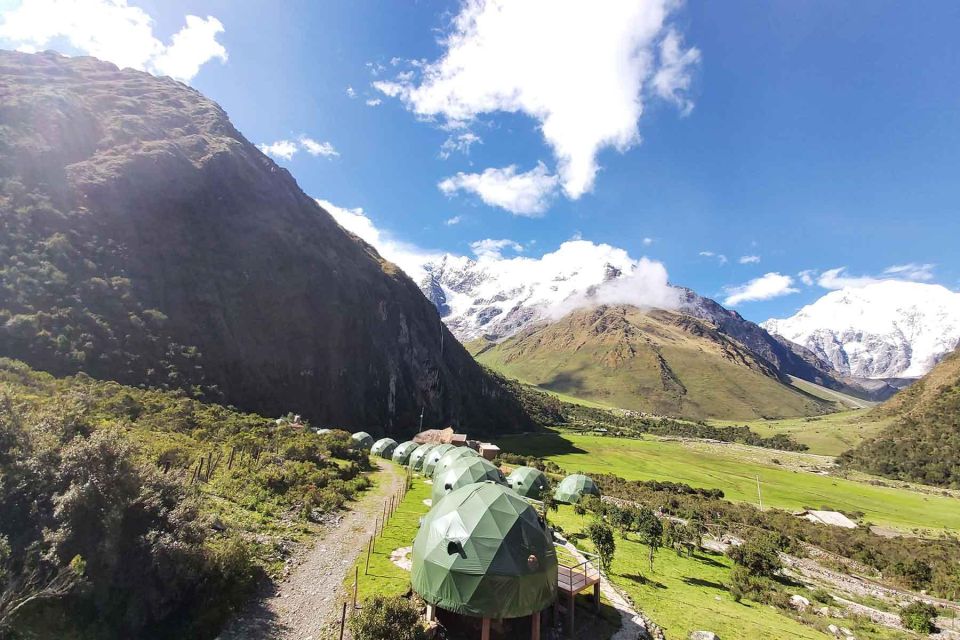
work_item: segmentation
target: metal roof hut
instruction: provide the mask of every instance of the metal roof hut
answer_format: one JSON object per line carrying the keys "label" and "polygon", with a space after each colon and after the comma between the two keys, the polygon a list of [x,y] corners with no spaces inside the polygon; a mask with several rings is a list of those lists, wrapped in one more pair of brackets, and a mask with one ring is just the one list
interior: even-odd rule
{"label": "metal roof hut", "polygon": [[549,485],[547,478],[543,472],[535,468],[526,466],[522,466],[514,469],[507,478],[508,485],[520,496],[536,500],[540,500]]}
{"label": "metal roof hut", "polygon": [[408,461],[408,465],[410,469],[416,472],[422,470],[426,457],[429,453],[436,445],[430,443],[426,443],[418,446],[411,454]]}
{"label": "metal roof hut", "polygon": [[441,457],[436,466],[433,473],[433,478],[435,479],[455,462],[463,458],[480,457],[478,452],[468,447],[457,447],[448,451]]}
{"label": "metal roof hut", "polygon": [[382,438],[374,443],[371,449],[371,453],[380,457],[389,459],[397,446],[397,442],[391,438]]}
{"label": "metal roof hut", "polygon": [[419,445],[412,441],[405,441],[397,446],[394,450],[392,456],[393,462],[403,465],[407,464],[412,453]]}
{"label": "metal roof hut", "polygon": [[500,470],[490,462],[479,457],[465,457],[454,461],[444,472],[434,475],[432,490],[432,504],[437,504],[440,500],[453,491],[462,487],[480,482],[490,481],[506,486],[506,480]]}
{"label": "metal roof hut", "polygon": [[434,471],[440,459],[447,452],[452,450],[456,447],[451,444],[440,444],[430,451],[423,464],[423,476],[432,477]]}
{"label": "metal roof hut", "polygon": [[574,474],[564,478],[555,491],[554,498],[557,502],[572,504],[578,503],[584,495],[594,495],[600,498],[601,492],[592,479],[585,475],[581,474]]}
{"label": "metal roof hut", "polygon": [[413,545],[411,582],[414,590],[428,603],[428,618],[432,618],[436,607],[447,612],[481,619],[482,639],[489,638],[491,621],[531,616],[530,628],[532,638],[539,638],[540,612],[553,604],[557,596],[557,555],[547,527],[533,507],[505,486],[490,482],[470,484],[451,492],[432,508],[424,518]]}
{"label": "metal roof hut", "polygon": [[372,436],[369,433],[362,431],[351,434],[352,439],[358,447],[369,450],[374,443]]}

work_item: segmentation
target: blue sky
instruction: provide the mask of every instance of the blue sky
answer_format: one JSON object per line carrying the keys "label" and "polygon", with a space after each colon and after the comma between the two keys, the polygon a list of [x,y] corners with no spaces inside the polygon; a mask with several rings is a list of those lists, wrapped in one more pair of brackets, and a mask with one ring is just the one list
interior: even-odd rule
{"label": "blue sky", "polygon": [[[423,249],[469,254],[472,241],[509,238],[534,257],[575,236],[625,249],[635,258],[646,255],[665,264],[671,281],[724,301],[750,280],[777,273],[740,297],[735,308],[753,321],[788,315],[827,292],[817,281],[827,272],[826,286],[844,275],[879,277],[892,265],[914,265],[895,274],[958,288],[960,284],[960,39],[960,4],[877,2],[686,2],[659,20],[639,16],[640,27],[656,24],[648,43],[653,67],[642,82],[642,113],[634,123],[640,138],[621,145],[602,144],[598,154],[573,153],[573,164],[592,157],[598,169],[592,182],[578,169],[565,170],[559,149],[610,118],[607,99],[569,119],[562,112],[569,88],[547,84],[519,92],[564,119],[563,132],[549,142],[537,116],[474,109],[464,128],[450,130],[450,96],[463,103],[454,78],[443,87],[444,106],[427,122],[422,67],[408,61],[439,62],[450,52],[442,39],[458,31],[452,20],[465,10],[460,2],[297,2],[128,0],[149,18],[153,36],[165,47],[184,26],[186,15],[215,19],[186,52],[203,60],[194,75],[182,55],[148,58],[131,65],[181,76],[227,109],[236,126],[254,143],[294,142],[299,150],[289,159],[280,158],[307,193],[347,208],[361,207],[377,226],[397,239]],[[107,35],[65,32],[96,28],[74,22],[48,38],[26,19],[11,27],[10,16],[23,8],[19,0],[1,0],[0,45],[57,49],[70,53],[94,50]],[[485,170],[533,171],[543,162],[538,194],[521,215],[485,203],[471,188]],[[541,59],[542,74],[574,79],[605,76],[605,69],[577,70],[579,53],[594,50],[593,35],[564,33],[563,68]],[[532,35],[531,56],[550,50],[549,30],[564,26],[546,14],[518,30]],[[662,42],[672,33],[683,59],[661,93],[653,78],[669,61]],[[483,140],[443,158],[442,144],[468,131]],[[329,143],[338,155],[310,154],[299,138]],[[376,80],[404,84],[392,97],[371,86]],[[596,95],[576,96],[587,105],[611,86],[598,84]],[[507,50],[523,66],[523,46]],[[532,70],[516,82],[541,82]],[[757,256],[760,262],[739,263],[744,256]],[[446,194],[437,185],[450,178]]]}

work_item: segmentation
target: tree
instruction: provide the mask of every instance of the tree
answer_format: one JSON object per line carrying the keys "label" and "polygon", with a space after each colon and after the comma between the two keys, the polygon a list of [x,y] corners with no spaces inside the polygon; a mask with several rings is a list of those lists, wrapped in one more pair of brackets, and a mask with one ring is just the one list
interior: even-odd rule
{"label": "tree", "polygon": [[738,565],[745,568],[751,576],[766,577],[772,577],[778,573],[782,567],[777,548],[773,541],[767,536],[759,536],[745,541],[742,545],[729,547],[726,554]]}
{"label": "tree", "polygon": [[611,567],[615,552],[616,545],[612,529],[607,524],[598,521],[590,524],[587,531],[589,537],[599,557],[600,567],[603,572],[607,573]]}
{"label": "tree", "polygon": [[350,618],[349,628],[354,640],[424,640],[426,635],[420,620],[420,613],[409,600],[400,596],[391,596],[375,595],[365,601],[360,612]]}
{"label": "tree", "polygon": [[641,542],[649,547],[649,558],[650,570],[653,571],[655,554],[656,550],[662,546],[663,530],[663,526],[659,519],[650,509],[644,508],[635,510],[635,519],[634,526],[639,535]]}
{"label": "tree", "polygon": [[929,634],[935,632],[936,628],[933,621],[937,614],[936,609],[931,605],[927,603],[919,601],[915,601],[900,609],[900,618],[905,628],[924,634]]}
{"label": "tree", "polygon": [[684,549],[689,557],[693,551],[695,545],[699,546],[694,528],[687,524],[670,520],[665,528],[664,537],[665,544],[673,548],[679,557]]}

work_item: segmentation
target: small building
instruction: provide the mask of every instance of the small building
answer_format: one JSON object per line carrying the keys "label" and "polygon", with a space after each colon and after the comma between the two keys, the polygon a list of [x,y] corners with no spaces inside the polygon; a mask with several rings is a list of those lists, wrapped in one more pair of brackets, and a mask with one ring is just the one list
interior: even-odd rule
{"label": "small building", "polygon": [[490,482],[471,484],[454,490],[433,506],[424,519],[413,544],[411,581],[413,589],[428,603],[427,618],[439,617],[445,626],[463,628],[471,635],[478,632],[481,640],[490,640],[492,632],[502,638],[528,637],[538,640],[540,636],[541,613],[556,602],[558,590],[558,568],[557,555],[546,524],[533,507],[505,486]]}
{"label": "small building", "polygon": [[368,450],[373,446],[374,442],[372,437],[369,433],[362,431],[351,434],[352,441],[354,441],[354,445],[363,449]]}
{"label": "small building", "polygon": [[436,504],[449,493],[467,485],[483,482],[492,482],[506,486],[507,482],[500,470],[490,462],[480,457],[468,457],[456,460],[446,470],[434,476],[432,488],[432,504]]}
{"label": "small building", "polygon": [[549,485],[547,478],[543,472],[535,468],[525,466],[521,466],[514,469],[507,478],[508,485],[519,495],[523,497],[538,500],[542,499],[544,493]]}
{"label": "small building", "polygon": [[394,450],[392,456],[393,462],[403,465],[408,464],[410,456],[419,445],[412,441],[405,441],[397,446]]}
{"label": "small building", "polygon": [[464,458],[480,458],[479,453],[467,447],[455,447],[445,452],[436,465],[432,477],[435,478],[455,462]]}
{"label": "small building", "polygon": [[600,497],[601,493],[598,487],[590,477],[582,474],[573,474],[565,478],[558,486],[554,495],[554,499],[558,502],[570,504],[575,504],[585,495],[593,495]]}
{"label": "small building", "polygon": [[854,529],[858,526],[856,522],[852,520],[842,513],[836,511],[816,510],[805,510],[795,513],[794,515],[815,523],[820,524],[834,526],[849,529]]}
{"label": "small building", "polygon": [[410,455],[408,462],[408,467],[415,472],[421,472],[426,458],[429,454],[437,445],[429,443],[425,443],[419,445]]}
{"label": "small building", "polygon": [[492,460],[500,454],[501,450],[497,445],[484,442],[479,444],[479,452],[482,457],[488,460]]}
{"label": "small building", "polygon": [[374,443],[371,449],[371,453],[380,457],[390,459],[397,446],[397,442],[391,438],[382,438]]}

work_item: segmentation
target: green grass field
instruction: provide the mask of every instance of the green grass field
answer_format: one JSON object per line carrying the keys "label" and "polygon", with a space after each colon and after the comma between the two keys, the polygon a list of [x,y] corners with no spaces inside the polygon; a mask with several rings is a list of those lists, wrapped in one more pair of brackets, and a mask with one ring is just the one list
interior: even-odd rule
{"label": "green grass field", "polygon": [[[774,640],[801,639],[815,640],[826,637],[822,631],[832,622],[840,626],[851,626],[851,620],[832,620],[808,615],[807,620],[818,627],[807,626],[794,617],[771,607],[744,600],[740,604],[734,601],[725,587],[732,563],[726,556],[700,551],[692,557],[678,556],[673,550],[661,549],[657,554],[652,573],[648,561],[648,548],[631,538],[624,539],[617,535],[615,559],[609,578],[632,598],[639,608],[664,629],[667,638],[686,638],[691,631],[708,629],[724,639]],[[591,516],[576,516],[570,506],[561,505],[558,511],[550,514],[551,523],[560,525],[568,535],[582,530],[590,521]],[[856,637],[863,639],[891,639],[912,637],[867,623],[856,629]],[[589,550],[593,548],[584,538],[575,544]]]}
{"label": "green grass field", "polygon": [[[761,482],[764,506],[796,511],[806,506],[819,508],[824,506],[845,511],[862,511],[870,522],[901,530],[924,529],[935,530],[960,528],[960,499],[905,489],[879,486],[792,469],[806,460],[823,463],[823,458],[737,445],[721,445],[653,439],[625,439],[599,436],[550,433],[501,438],[498,443],[504,451],[547,458],[571,472],[610,473],[628,479],[644,480],[648,479],[683,482],[696,487],[721,488],[729,500],[757,503],[757,476]],[[773,458],[781,459],[783,465],[774,464]]]}
{"label": "green grass field", "polygon": [[878,434],[886,425],[889,420],[868,418],[868,409],[856,409],[820,416],[791,418],[772,420],[733,421],[727,420],[712,420],[708,423],[714,426],[726,426],[745,425],[762,436],[767,437],[779,434],[788,435],[796,441],[809,446],[809,452],[814,454],[835,456],[855,446],[864,440]]}

